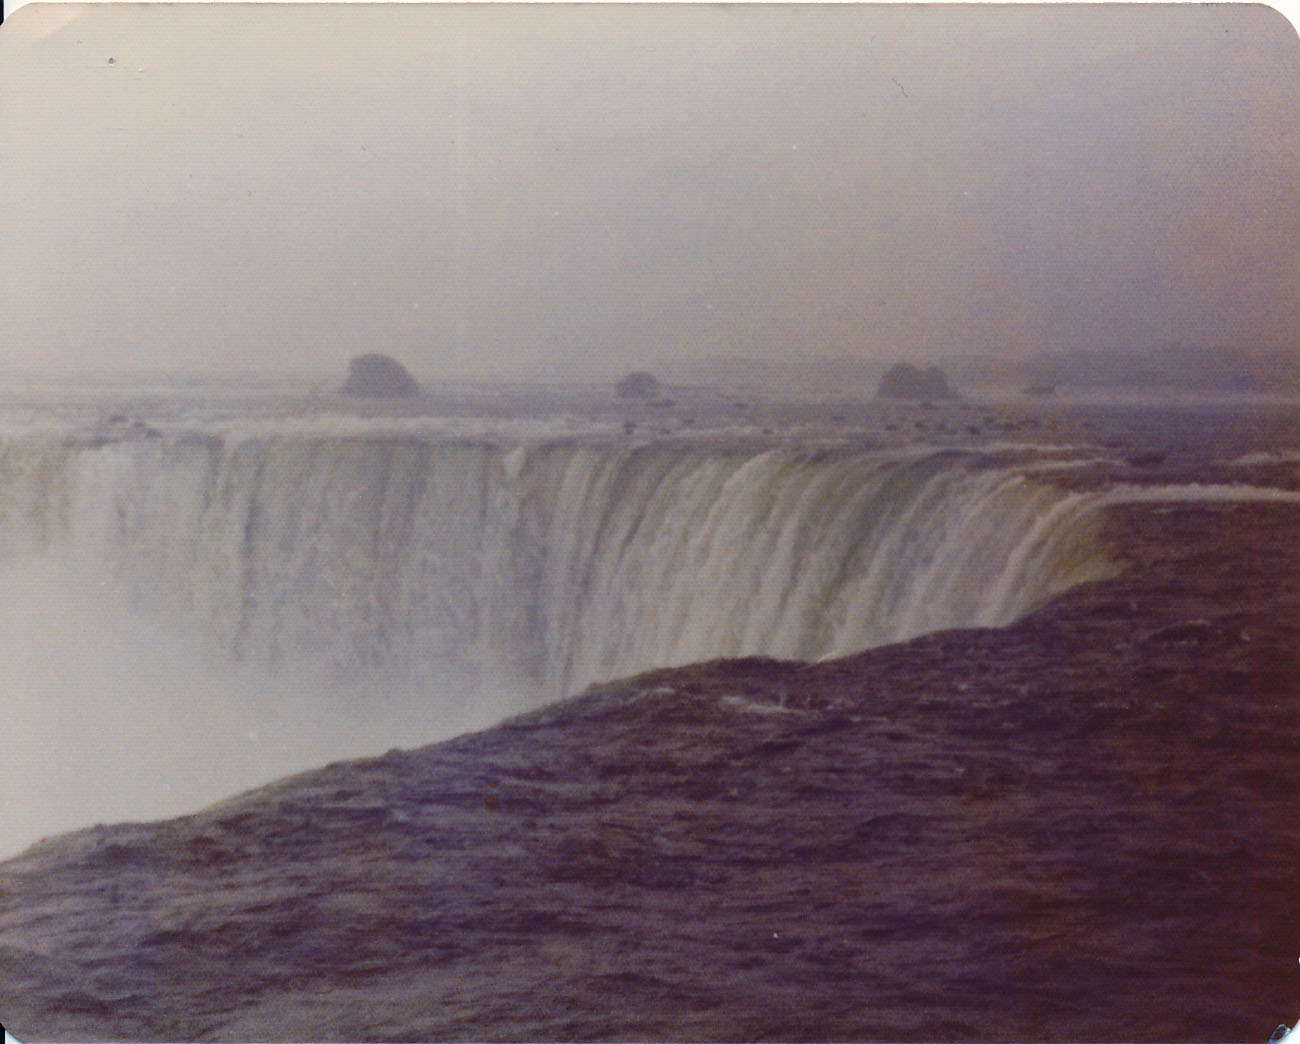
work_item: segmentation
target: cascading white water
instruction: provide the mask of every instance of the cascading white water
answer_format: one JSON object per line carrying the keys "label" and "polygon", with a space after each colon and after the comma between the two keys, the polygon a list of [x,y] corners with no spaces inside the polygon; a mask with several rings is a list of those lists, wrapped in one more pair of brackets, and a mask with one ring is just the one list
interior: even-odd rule
{"label": "cascading white water", "polygon": [[649,667],[752,654],[816,660],[942,628],[1007,623],[1068,587],[1115,569],[1096,540],[1096,494],[1072,494],[1034,477],[1032,468],[951,451],[873,452],[849,449],[547,442],[515,447],[415,437],[273,433],[251,438],[198,434],[83,442],[56,439],[10,440],[0,452],[0,552],[11,557],[37,551],[90,564],[140,606],[183,612],[214,642],[245,661],[324,663],[341,670],[385,666],[450,673],[460,679],[552,696]]}
{"label": "cascading white water", "polygon": [[470,421],[304,416],[251,421],[242,414],[228,422],[184,423],[162,434],[47,423],[0,440],[0,697],[8,743],[0,765],[0,858],[51,832],[107,821],[179,814],[297,769],[451,737],[597,681],[652,667],[748,653],[820,659],[942,627],[1008,623],[1071,585],[1115,571],[1098,537],[1105,504],[1133,500],[1297,497],[1292,493],[1243,487],[1151,487],[1069,492],[1044,473],[1079,462],[1076,454],[1051,447],[967,451],[756,445],[725,436],[633,444],[590,429],[565,441],[516,423],[486,436]]}

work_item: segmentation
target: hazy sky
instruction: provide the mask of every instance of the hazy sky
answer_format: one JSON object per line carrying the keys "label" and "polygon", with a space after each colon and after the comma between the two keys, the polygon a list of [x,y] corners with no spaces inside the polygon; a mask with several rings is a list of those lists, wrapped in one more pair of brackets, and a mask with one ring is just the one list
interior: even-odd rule
{"label": "hazy sky", "polygon": [[1060,7],[390,6],[26,5],[0,29],[0,149],[6,205],[0,211],[0,367],[230,369],[315,367],[336,374],[359,351],[392,351],[420,374],[620,372],[637,363],[664,370],[702,356],[857,356],[883,359],[981,351],[1015,357],[1058,348],[1097,350],[1169,342],[1300,351],[1300,42],[1288,21],[1265,7],[1228,5]]}

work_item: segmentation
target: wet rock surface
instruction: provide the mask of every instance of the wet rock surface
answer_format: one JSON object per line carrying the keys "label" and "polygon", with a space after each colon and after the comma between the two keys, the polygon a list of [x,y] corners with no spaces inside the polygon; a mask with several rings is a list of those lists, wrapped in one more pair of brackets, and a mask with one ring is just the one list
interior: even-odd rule
{"label": "wet rock surface", "polygon": [[22,1040],[720,1039],[851,1040],[1262,1040],[1300,1006],[1300,767],[1300,513],[1293,504],[1143,504],[1112,510],[1110,536],[1131,566],[1121,577],[1078,589],[1008,629],[947,632],[817,665],[746,659],[657,672],[607,686],[453,742],[329,767],[285,780],[179,820],[93,829],[43,842],[0,867],[0,1020]]}

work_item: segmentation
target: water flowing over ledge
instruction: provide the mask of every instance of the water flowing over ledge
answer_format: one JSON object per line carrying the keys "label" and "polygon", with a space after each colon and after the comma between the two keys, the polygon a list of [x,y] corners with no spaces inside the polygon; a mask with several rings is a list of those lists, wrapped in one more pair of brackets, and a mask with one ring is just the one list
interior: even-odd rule
{"label": "water flowing over ledge", "polygon": [[159,407],[142,420],[103,411],[109,422],[47,424],[0,437],[0,673],[16,749],[0,768],[0,856],[46,835],[96,822],[176,815],[297,770],[472,732],[595,683],[655,668],[754,654],[816,662],[940,629],[1009,624],[1073,586],[1123,569],[1105,529],[1114,505],[1135,501],[1296,499],[1296,493],[1241,481],[1288,483],[1279,466],[1175,466],[1145,473],[1076,438],[944,447],[902,444],[883,449],[869,438],[758,437],[732,430],[629,437],[587,429],[561,438],[552,421],[444,425],[438,418],[360,418],[336,428],[332,418],[171,418]]}
{"label": "water flowing over ledge", "polygon": [[517,444],[393,434],[361,436],[283,432],[235,435],[204,432],[102,439],[13,438],[0,447],[0,552],[10,558],[41,553],[79,562],[137,606],[181,612],[222,648],[244,660],[445,671],[473,686],[514,686],[547,698],[647,668],[753,654],[817,660],[946,628],[1007,624],[1074,584],[1111,575],[1118,567],[1098,541],[1098,508],[1115,493],[1066,491],[1045,478],[1063,463],[1051,455],[667,442],[557,441]]}

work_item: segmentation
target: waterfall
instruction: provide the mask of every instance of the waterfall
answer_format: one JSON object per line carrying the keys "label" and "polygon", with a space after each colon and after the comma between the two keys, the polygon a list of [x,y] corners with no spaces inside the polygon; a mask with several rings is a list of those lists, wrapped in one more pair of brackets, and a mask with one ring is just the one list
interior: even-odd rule
{"label": "waterfall", "polygon": [[101,440],[27,436],[0,443],[0,556],[54,555],[91,565],[132,604],[184,615],[217,645],[241,660],[271,663],[293,660],[348,670],[382,666],[434,670],[554,696],[644,668],[750,654],[817,660],[943,628],[1009,623],[1068,587],[1115,571],[1097,538],[1101,494],[1070,493],[1041,478],[1032,466],[970,452],[707,444],[546,441],[504,447],[487,440],[293,432],[241,436],[208,432]]}

